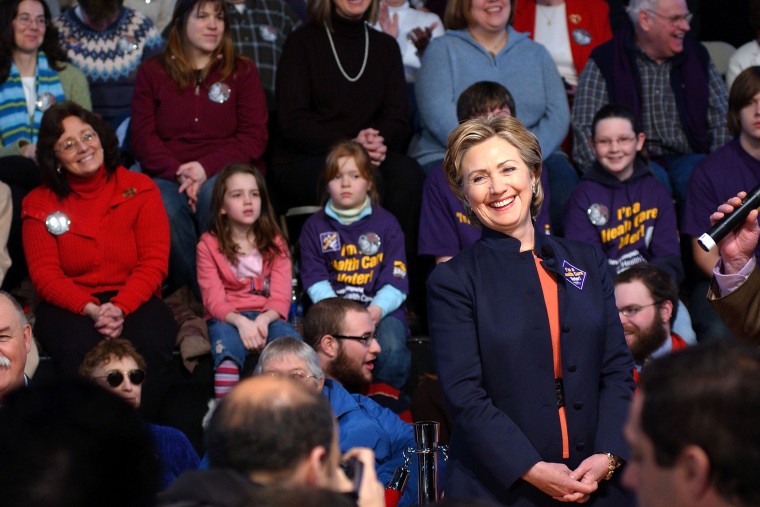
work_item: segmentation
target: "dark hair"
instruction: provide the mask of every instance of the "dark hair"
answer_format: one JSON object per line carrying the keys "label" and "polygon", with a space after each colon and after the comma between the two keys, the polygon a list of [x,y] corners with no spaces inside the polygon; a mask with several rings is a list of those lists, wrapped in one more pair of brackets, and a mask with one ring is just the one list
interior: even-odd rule
{"label": "dark hair", "polygon": [[751,103],[753,99],[760,91],[760,66],[752,66],[743,70],[736,78],[733,83],[729,92],[728,103],[727,122],[727,126],[734,136],[738,136],[742,131],[740,113],[743,108]]}
{"label": "dark hair", "polygon": [[760,30],[760,0],[750,0],[749,5],[749,21],[750,25],[756,32]]}
{"label": "dark hair", "polygon": [[322,191],[323,195],[322,202],[325,203],[329,197],[328,184],[338,173],[340,169],[339,164],[339,160],[345,157],[349,157],[353,159],[358,169],[361,176],[369,182],[368,194],[372,203],[379,204],[380,198],[374,179],[374,169],[369,156],[363,146],[357,142],[353,141],[343,141],[333,146],[330,150],[326,157],[325,163],[325,167],[322,173]]}
{"label": "dark hair", "polygon": [[449,136],[447,142],[447,149],[443,162],[443,169],[449,186],[457,197],[465,206],[471,221],[476,224],[481,224],[467,203],[464,192],[464,171],[462,165],[463,158],[469,149],[494,137],[498,137],[515,147],[536,182],[536,191],[532,196],[532,201],[530,205],[530,214],[533,219],[538,215],[544,198],[543,189],[540,184],[542,167],[542,158],[540,146],[536,136],[532,133],[517,119],[513,117],[490,116],[485,118],[474,118],[461,123]]}
{"label": "dark hair", "polygon": [[516,109],[514,99],[508,89],[499,83],[491,81],[479,81],[466,88],[460,95],[457,102],[457,117],[459,122],[486,115],[494,109],[508,107],[510,111],[510,116],[516,116]]}
{"label": "dark hair", "polygon": [[101,120],[98,116],[72,101],[65,101],[52,105],[43,115],[39,131],[36,151],[37,161],[40,167],[42,183],[49,188],[60,198],[66,197],[71,191],[66,170],[58,173],[57,168],[59,164],[54,150],[54,146],[64,131],[62,123],[68,117],[76,117],[90,125],[97,134],[104,153],[104,160],[105,170],[109,175],[116,171],[119,164],[119,153],[118,140],[111,126]]}
{"label": "dark hair", "polygon": [[[12,62],[12,54],[15,47],[14,31],[12,23],[18,13],[18,7],[22,0],[0,0],[0,83],[4,83],[8,79]],[[52,15],[48,6],[44,0],[34,0],[42,4],[46,23],[45,32],[40,50],[44,52],[51,68],[61,72],[67,59],[66,53],[60,44],[58,31],[51,21]]]}
{"label": "dark hair", "polygon": [[224,30],[221,42],[212,54],[206,67],[201,70],[201,80],[205,79],[211,67],[218,59],[222,60],[220,80],[223,80],[236,71],[238,63],[253,64],[247,60],[239,59],[236,54],[229,26],[229,21],[225,0],[177,0],[174,10],[166,43],[161,58],[166,72],[177,85],[180,90],[184,90],[191,84],[195,82],[195,67],[186,51],[188,44],[186,29],[188,19],[193,9],[200,10],[205,4],[210,3],[214,4],[216,11],[222,14],[224,25]]}
{"label": "dark hair", "polygon": [[236,174],[249,174],[255,178],[261,202],[260,216],[251,226],[257,248],[265,260],[270,261],[276,256],[290,253],[282,250],[276,241],[278,237],[285,242],[277,222],[277,218],[269,197],[265,179],[257,169],[248,164],[235,164],[227,165],[217,177],[212,191],[211,214],[213,218],[208,231],[217,238],[221,251],[232,265],[238,263],[239,246],[232,240],[231,227],[227,215],[220,212],[222,208],[229,178]]}
{"label": "dark hair", "polygon": [[298,485],[268,485],[264,487],[256,488],[256,492],[251,494],[239,506],[252,507],[356,507],[357,501],[348,493],[338,492],[329,489]]}
{"label": "dark hair", "polygon": [[635,265],[617,275],[614,281],[615,285],[636,281],[640,281],[647,289],[655,302],[660,303],[667,300],[672,303],[672,311],[670,320],[670,324],[674,323],[677,312],[679,303],[678,296],[678,288],[672,277],[666,271],[653,264],[644,262]]}
{"label": "dark hair", "polygon": [[[446,29],[451,30],[468,28],[470,12],[472,5],[472,0],[448,0],[444,13],[444,17],[443,21]],[[507,22],[507,26],[511,26],[515,11],[514,7],[515,1],[511,1],[511,6],[510,15]]]}
{"label": "dark hair", "polygon": [[4,507],[72,507],[88,505],[107,505],[117,507],[134,507],[152,504],[159,485],[159,465],[150,434],[136,411],[116,395],[84,379],[64,379],[49,385],[32,383],[29,387],[16,390],[4,398],[0,416],[0,485]]}
{"label": "dark hair", "polygon": [[613,118],[618,118],[630,121],[633,132],[638,135],[643,132],[638,120],[632,110],[625,106],[618,104],[606,104],[597,111],[593,118],[591,126],[591,136],[593,140],[596,135],[596,128],[598,123],[603,120]]}
{"label": "dark hair", "polygon": [[123,3],[123,0],[79,0],[79,5],[88,18],[93,22],[98,23],[107,20],[121,11]]}
{"label": "dark hair", "polygon": [[209,461],[211,468],[229,468],[245,475],[255,472],[289,475],[300,460],[305,459],[316,446],[323,446],[329,453],[334,436],[334,422],[329,403],[323,395],[312,389],[306,389],[292,380],[269,377],[253,377],[243,381],[220,402],[213,414],[207,431],[206,440]]}
{"label": "dark hair", "polygon": [[84,377],[91,378],[95,369],[100,365],[104,365],[110,363],[112,356],[118,360],[127,357],[132,358],[140,369],[146,370],[146,364],[144,359],[136,350],[130,341],[122,338],[110,340],[102,340],[94,347],[86,353],[79,369],[79,374]]}
{"label": "dark hair", "polygon": [[346,314],[350,311],[363,312],[368,312],[367,308],[359,302],[353,300],[337,297],[322,300],[312,306],[308,311],[304,319],[303,326],[303,333],[304,341],[317,351],[318,349],[322,336],[340,334],[344,323]]}
{"label": "dark hair", "polygon": [[[334,0],[307,0],[307,15],[309,22],[313,23],[321,27],[324,23],[332,32],[332,24],[331,15],[334,10]],[[371,0],[370,4],[365,13],[364,18],[369,24],[373,24],[377,21],[380,8],[380,0]]]}
{"label": "dark hair", "polygon": [[701,448],[709,458],[710,482],[724,499],[738,505],[760,505],[760,482],[757,477],[760,466],[760,360],[760,352],[756,349],[725,342],[714,342],[684,349],[653,361],[642,370],[639,386],[644,397],[641,415],[641,429],[653,443],[656,462],[663,467],[672,467],[685,447],[693,445]]}

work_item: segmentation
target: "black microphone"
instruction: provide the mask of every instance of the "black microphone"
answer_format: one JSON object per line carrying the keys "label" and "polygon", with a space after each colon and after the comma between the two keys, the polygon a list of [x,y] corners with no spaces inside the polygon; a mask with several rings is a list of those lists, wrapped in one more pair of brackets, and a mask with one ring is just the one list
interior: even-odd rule
{"label": "black microphone", "polygon": [[698,242],[701,248],[707,252],[711,251],[728,233],[741,226],[750,212],[754,209],[760,207],[760,184],[748,192],[747,196],[741,204],[731,213],[726,215],[712,226],[710,230],[699,237]]}

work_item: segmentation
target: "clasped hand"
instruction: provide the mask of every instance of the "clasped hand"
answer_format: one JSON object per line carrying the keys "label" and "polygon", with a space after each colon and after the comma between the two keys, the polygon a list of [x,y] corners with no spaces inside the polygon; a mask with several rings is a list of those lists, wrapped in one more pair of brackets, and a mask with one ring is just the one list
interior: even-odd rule
{"label": "clasped hand", "polygon": [[101,305],[97,305],[93,303],[88,303],[84,309],[84,313],[94,321],[94,326],[97,331],[107,339],[115,339],[120,337],[122,332],[124,321],[124,314],[122,310],[112,303],[108,302]]}
{"label": "clasped hand", "polygon": [[268,334],[268,323],[264,322],[263,318],[257,318],[252,320],[242,315],[241,314],[234,324],[238,331],[241,341],[246,349],[252,351],[260,351],[265,347]]}
{"label": "clasped hand", "polygon": [[176,173],[177,178],[180,184],[178,192],[187,194],[188,202],[193,212],[195,212],[197,203],[198,195],[201,187],[207,180],[207,175],[202,165],[196,161],[192,161],[180,165]]}
{"label": "clasped hand", "polygon": [[367,152],[373,165],[378,166],[385,160],[387,152],[387,147],[384,142],[384,138],[380,134],[378,130],[371,128],[367,128],[360,131],[354,140],[356,142],[362,145]]}
{"label": "clasped hand", "polygon": [[554,499],[561,502],[568,502],[585,503],[590,499],[590,495],[597,490],[599,482],[605,478],[608,472],[608,459],[606,454],[595,454],[585,459],[575,470],[571,470],[564,464],[544,462],[538,462],[522,476],[523,479]]}

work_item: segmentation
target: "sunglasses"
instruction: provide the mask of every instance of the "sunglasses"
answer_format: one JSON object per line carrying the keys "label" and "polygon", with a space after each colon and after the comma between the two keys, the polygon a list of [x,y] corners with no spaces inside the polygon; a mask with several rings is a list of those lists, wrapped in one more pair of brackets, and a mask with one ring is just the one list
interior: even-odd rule
{"label": "sunglasses", "polygon": [[114,388],[121,386],[126,376],[133,385],[139,385],[143,383],[146,377],[145,371],[141,369],[134,369],[127,372],[123,372],[116,370],[109,371],[105,376],[97,377],[95,378],[105,378],[108,385]]}

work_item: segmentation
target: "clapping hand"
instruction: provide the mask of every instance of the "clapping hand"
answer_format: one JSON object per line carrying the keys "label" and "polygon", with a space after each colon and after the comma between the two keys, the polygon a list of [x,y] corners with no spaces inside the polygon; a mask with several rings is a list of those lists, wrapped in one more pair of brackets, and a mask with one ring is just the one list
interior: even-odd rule
{"label": "clapping hand", "polygon": [[437,23],[434,23],[427,27],[415,27],[406,37],[413,43],[417,50],[417,56],[421,58],[432,37],[433,30],[437,27]]}
{"label": "clapping hand", "polygon": [[383,32],[395,38],[398,36],[398,14],[395,12],[391,18],[387,2],[382,0],[380,4],[380,9],[378,21]]}

